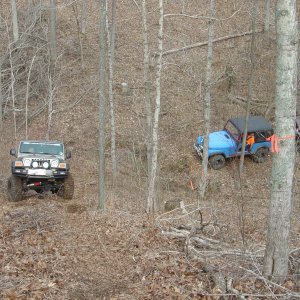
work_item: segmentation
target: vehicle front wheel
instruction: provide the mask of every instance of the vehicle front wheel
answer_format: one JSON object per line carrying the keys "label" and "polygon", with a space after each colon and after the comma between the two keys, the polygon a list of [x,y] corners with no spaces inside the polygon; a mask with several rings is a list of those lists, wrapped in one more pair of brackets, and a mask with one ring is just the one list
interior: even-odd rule
{"label": "vehicle front wheel", "polygon": [[21,201],[23,198],[23,192],[22,183],[22,179],[16,176],[12,175],[8,180],[7,187],[8,196],[9,201],[14,202]]}
{"label": "vehicle front wheel", "polygon": [[218,170],[224,167],[225,163],[225,157],[223,155],[219,154],[213,156],[211,156],[208,161],[209,161],[209,166],[215,170]]}
{"label": "vehicle front wheel", "polygon": [[266,161],[268,158],[269,153],[269,149],[265,147],[261,147],[263,148],[260,148],[254,153],[252,157],[254,162],[258,163],[262,163]]}
{"label": "vehicle front wheel", "polygon": [[58,192],[58,195],[64,199],[66,200],[70,200],[73,198],[74,190],[74,180],[71,174],[69,174],[64,180],[63,185]]}

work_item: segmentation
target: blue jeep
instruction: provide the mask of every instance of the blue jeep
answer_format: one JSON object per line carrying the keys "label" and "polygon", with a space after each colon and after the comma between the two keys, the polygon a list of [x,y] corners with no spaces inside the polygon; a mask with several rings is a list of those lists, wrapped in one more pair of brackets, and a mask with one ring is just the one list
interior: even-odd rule
{"label": "blue jeep", "polygon": [[[224,167],[226,158],[236,157],[242,155],[242,142],[246,121],[245,117],[241,117],[239,118],[233,118],[228,120],[223,130],[209,134],[209,142],[208,155],[210,167],[216,170],[220,169]],[[271,142],[267,139],[273,135],[273,130],[271,124],[266,119],[261,116],[250,116],[247,126],[247,136],[252,137],[252,142],[247,144],[245,150],[245,155],[251,155],[254,161],[258,163],[266,162],[271,146]],[[198,155],[202,158],[203,152],[203,145],[204,137],[199,135],[194,147]]]}

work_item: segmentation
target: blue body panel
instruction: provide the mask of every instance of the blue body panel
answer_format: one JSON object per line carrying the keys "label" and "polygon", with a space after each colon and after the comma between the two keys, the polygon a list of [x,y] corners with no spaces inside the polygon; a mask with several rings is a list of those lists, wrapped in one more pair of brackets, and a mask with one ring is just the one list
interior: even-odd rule
{"label": "blue body panel", "polygon": [[[237,141],[225,130],[214,132],[209,135],[209,143],[208,156],[210,157],[217,154],[221,154],[226,158],[238,156],[242,154],[241,150],[242,146],[242,141]],[[267,141],[262,142],[254,143],[249,150],[247,146],[244,155],[253,155],[260,148],[264,147],[270,149],[271,147],[271,142]],[[194,146],[200,156],[202,152],[203,148],[204,138],[203,136],[198,136],[197,140]]]}
{"label": "blue body panel", "polygon": [[263,147],[266,148],[271,149],[271,143],[270,141],[266,141],[264,142],[254,143],[251,148],[250,150],[250,154],[254,154],[258,149]]}

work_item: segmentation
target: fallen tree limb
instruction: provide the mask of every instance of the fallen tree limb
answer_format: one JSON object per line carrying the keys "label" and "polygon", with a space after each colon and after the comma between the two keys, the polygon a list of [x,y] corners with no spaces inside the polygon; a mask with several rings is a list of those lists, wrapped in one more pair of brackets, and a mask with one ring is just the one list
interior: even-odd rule
{"label": "fallen tree limb", "polygon": [[[183,51],[186,51],[195,48],[205,46],[208,44],[208,41],[205,42],[192,44],[181,48],[173,49],[163,52],[163,56],[164,56],[172,54]],[[249,32],[245,32],[233,35],[221,37],[213,40],[213,43],[216,43],[232,39],[249,35],[253,34],[252,33],[252,31],[247,31]],[[260,33],[263,31],[259,31],[254,33],[258,34],[256,33]],[[155,56],[157,55],[156,53]]]}

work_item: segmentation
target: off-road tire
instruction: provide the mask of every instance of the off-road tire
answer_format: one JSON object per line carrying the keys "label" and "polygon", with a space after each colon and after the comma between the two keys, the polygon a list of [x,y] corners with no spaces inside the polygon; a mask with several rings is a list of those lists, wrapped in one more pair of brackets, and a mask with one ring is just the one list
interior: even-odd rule
{"label": "off-road tire", "polygon": [[261,163],[265,162],[268,158],[269,153],[269,149],[265,147],[262,147],[258,149],[252,156],[253,161],[257,163]]}
{"label": "off-road tire", "polygon": [[58,195],[64,199],[66,200],[70,200],[73,198],[74,190],[74,180],[71,174],[69,174],[68,177],[65,178],[62,186],[58,192]]}
{"label": "off-road tire", "polygon": [[213,169],[216,170],[222,169],[225,165],[225,163],[226,161],[224,156],[220,154],[216,154],[216,155],[211,156],[208,161],[209,162],[209,166]]}
{"label": "off-road tire", "polygon": [[12,202],[22,201],[21,200],[23,199],[23,194],[22,179],[16,176],[12,175],[11,175],[8,180],[7,185],[8,200]]}

